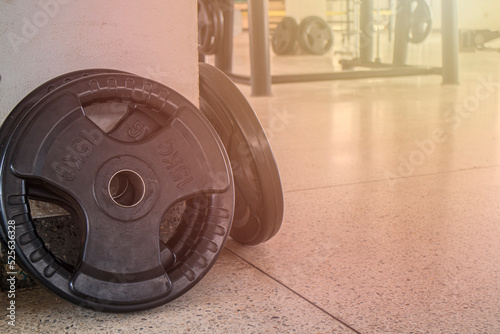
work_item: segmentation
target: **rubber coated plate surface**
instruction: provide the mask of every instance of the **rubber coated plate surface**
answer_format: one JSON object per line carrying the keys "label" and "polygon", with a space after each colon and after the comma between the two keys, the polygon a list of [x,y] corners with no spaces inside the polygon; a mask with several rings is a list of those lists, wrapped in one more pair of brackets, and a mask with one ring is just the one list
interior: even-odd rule
{"label": "rubber coated plate surface", "polygon": [[230,157],[235,181],[236,195],[236,205],[232,229],[230,234],[232,238],[241,243],[254,245],[267,241],[277,233],[282,223],[284,209],[283,194],[278,168],[270,146],[260,122],[245,98],[229,78],[218,69],[208,64],[200,63],[200,109],[209,119],[221,138]]}
{"label": "rubber coated plate surface", "polygon": [[319,17],[311,16],[304,19],[299,26],[299,33],[298,38],[300,46],[306,51],[313,54],[321,55],[329,51],[333,44],[333,35],[330,27],[327,22]]}
{"label": "rubber coated plate surface", "polygon": [[432,12],[429,3],[425,0],[414,0],[409,3],[410,6],[412,6],[411,11],[410,25],[409,40],[412,43],[417,44],[422,42],[428,37],[431,32],[433,19],[432,18]]}
{"label": "rubber coated plate surface", "polygon": [[282,55],[290,53],[294,50],[297,42],[298,36],[298,25],[295,19],[291,17],[285,17],[278,25],[272,36],[272,48],[274,52],[278,55]]}
{"label": "rubber coated plate surface", "polygon": [[[209,270],[220,253],[230,230],[234,207],[234,190],[229,160],[222,144],[214,129],[197,109],[178,93],[158,83],[132,75],[115,73],[95,75],[72,81],[48,94],[29,110],[18,115],[2,132],[8,133],[4,139],[5,148],[0,171],[1,187],[2,227],[7,236],[14,225],[17,255],[31,276],[60,296],[74,303],[99,310],[123,312],[150,308],[166,303],[192,288]],[[31,217],[29,201],[31,197],[48,201],[59,198],[77,215],[85,232],[82,238],[79,263],[71,267],[54,256],[38,236]],[[182,201],[187,202],[181,222],[167,241],[160,239],[160,225],[168,209]],[[116,122],[105,130],[90,119],[89,114],[107,115],[106,119],[118,118]]]}
{"label": "rubber coated plate surface", "polygon": [[[40,100],[46,95],[57,88],[66,84],[74,80],[92,75],[104,73],[123,73],[125,72],[108,69],[85,69],[64,74],[54,78],[40,85],[23,98],[14,108],[2,124],[2,131],[0,131],[0,157],[3,157],[5,150],[5,141],[11,133],[15,124],[19,122],[18,117],[22,117]],[[2,240],[6,241],[3,229],[0,229],[0,235]]]}

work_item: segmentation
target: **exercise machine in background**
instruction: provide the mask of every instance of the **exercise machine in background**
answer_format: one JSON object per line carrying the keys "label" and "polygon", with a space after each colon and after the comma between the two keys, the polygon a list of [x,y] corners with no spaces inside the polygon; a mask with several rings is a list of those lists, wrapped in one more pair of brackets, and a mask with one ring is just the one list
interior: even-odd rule
{"label": "exercise machine in background", "polygon": [[[271,95],[271,84],[318,81],[425,75],[442,75],[444,84],[458,84],[459,79],[458,60],[459,43],[457,13],[457,0],[442,0],[442,67],[406,65],[409,44],[422,42],[432,30],[432,14],[426,0],[398,0],[395,7],[394,51],[392,64],[381,64],[376,48],[378,44],[372,26],[375,21],[374,0],[353,0],[352,7],[358,11],[353,14],[353,28],[363,39],[363,47],[358,49],[354,58],[341,62],[343,70],[320,73],[270,75],[270,57],[268,0],[248,0],[251,75],[247,76],[233,73],[232,66],[234,10],[234,0],[199,0],[199,3],[210,3],[218,7],[219,13],[200,16],[199,23],[201,27],[209,27],[210,32],[223,31],[220,35],[205,33],[213,41],[216,37],[221,38],[220,44],[215,53],[215,65],[236,82],[250,85],[254,96]],[[206,20],[206,17],[222,17],[222,22]],[[315,31],[325,32],[320,23],[315,23]],[[205,29],[200,28],[200,35]],[[205,56],[201,53],[200,60]],[[214,26],[219,23],[219,28]]]}

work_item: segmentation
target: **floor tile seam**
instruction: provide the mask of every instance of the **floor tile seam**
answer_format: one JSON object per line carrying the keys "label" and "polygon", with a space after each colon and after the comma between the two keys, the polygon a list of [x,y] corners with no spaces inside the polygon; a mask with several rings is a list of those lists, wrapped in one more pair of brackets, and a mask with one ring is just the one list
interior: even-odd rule
{"label": "floor tile seam", "polygon": [[271,275],[241,256],[231,249],[226,247],[225,249],[239,259],[261,273],[273,281],[292,293],[326,315],[335,321],[341,324],[350,330],[354,333],[359,334],[363,334],[357,330],[338,317],[332,314],[306,297],[301,294],[285,284],[281,281]]}
{"label": "floor tile seam", "polygon": [[395,182],[402,181],[410,179],[415,179],[425,177],[441,175],[458,173],[476,170],[482,170],[500,168],[500,165],[492,165],[494,166],[476,167],[463,169],[451,171],[431,173],[425,174],[414,175],[406,177],[402,177],[390,179],[385,179],[371,180],[359,182],[347,183],[331,185],[322,186],[307,188],[288,190],[282,191],[286,194],[289,194],[302,192],[327,189],[333,189],[352,186],[368,184],[379,183]]}

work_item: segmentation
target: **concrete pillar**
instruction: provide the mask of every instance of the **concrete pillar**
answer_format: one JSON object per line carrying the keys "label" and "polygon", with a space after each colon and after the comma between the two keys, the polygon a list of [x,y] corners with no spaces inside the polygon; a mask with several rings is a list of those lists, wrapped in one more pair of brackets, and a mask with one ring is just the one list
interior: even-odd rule
{"label": "concrete pillar", "polygon": [[127,71],[162,82],[181,93],[197,105],[198,101],[197,7],[196,0],[181,1],[171,0],[149,0],[145,2],[132,0],[110,1],[88,0],[84,1],[68,0],[42,0],[38,1],[1,1],[0,6],[0,73],[2,78],[0,82],[0,124],[18,102],[28,93],[39,85],[52,78],[71,71],[88,68],[109,68]]}

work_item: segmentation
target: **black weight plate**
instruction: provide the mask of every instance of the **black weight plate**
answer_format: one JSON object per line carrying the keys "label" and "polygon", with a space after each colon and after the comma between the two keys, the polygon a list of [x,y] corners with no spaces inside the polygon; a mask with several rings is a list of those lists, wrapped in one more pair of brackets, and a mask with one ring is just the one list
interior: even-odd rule
{"label": "black weight plate", "polygon": [[[6,145],[5,141],[14,129],[15,125],[19,122],[18,117],[23,115],[46,95],[57,88],[77,79],[88,76],[103,73],[125,73],[121,71],[109,69],[86,69],[82,70],[79,70],[61,75],[50,80],[40,85],[23,98],[14,108],[2,124],[2,130],[0,133],[0,159],[3,157],[5,145]],[[3,241],[6,241],[3,229],[0,228],[0,235]],[[55,201],[54,197],[51,201]]]}
{"label": "black weight plate", "polygon": [[321,18],[316,16],[309,16],[300,22],[298,40],[301,47],[306,51],[313,54],[322,55],[329,51],[334,42],[332,31],[328,23]]}
{"label": "black weight plate", "polygon": [[212,55],[218,52],[221,46],[224,34],[224,22],[222,9],[217,1],[202,0],[198,0],[198,51],[204,55]]}
{"label": "black weight plate", "polygon": [[[129,74],[115,73],[94,75],[69,82],[44,97],[28,111],[19,114],[8,129],[2,126],[2,133],[6,132],[4,153],[0,167],[2,227],[7,233],[10,223],[14,222],[17,255],[31,276],[61,297],[74,303],[104,311],[126,312],[151,308],[165,303],[188,291],[207,273],[220,253],[230,230],[234,208],[234,189],[229,161],[223,145],[212,126],[192,104],[175,91],[158,83]],[[30,214],[29,196],[32,192],[50,202],[54,198],[62,198],[77,214],[82,224],[81,258],[76,266],[68,267],[51,253],[37,233]],[[160,226],[168,208],[186,200],[186,206],[180,223],[167,241],[160,240]],[[88,114],[98,111],[105,114],[116,112],[117,104],[126,108],[126,113],[107,133],[89,119]]]}
{"label": "black weight plate", "polygon": [[251,245],[262,243],[273,237],[279,230],[283,219],[284,207],[283,195],[280,177],[277,165],[269,143],[260,122],[246,99],[230,79],[218,69],[205,63],[200,63],[200,109],[209,119],[223,141],[231,161],[235,181],[236,201],[234,220],[230,236],[238,242]]}
{"label": "black weight plate", "polygon": [[295,48],[297,42],[298,36],[298,24],[294,18],[290,17],[285,17],[278,25],[273,34],[272,39],[272,48],[274,52],[278,55],[284,55],[292,52]]}
{"label": "black weight plate", "polygon": [[209,51],[211,46],[212,40],[214,33],[214,25],[212,12],[210,10],[210,4],[205,2],[204,0],[198,0],[197,4],[198,6],[198,49],[200,53],[205,54]]}
{"label": "black weight plate", "polygon": [[433,20],[432,15],[432,11],[429,4],[426,0],[414,0],[409,3],[411,7],[410,25],[409,38],[409,42],[416,44],[423,42],[429,35],[431,33]]}

